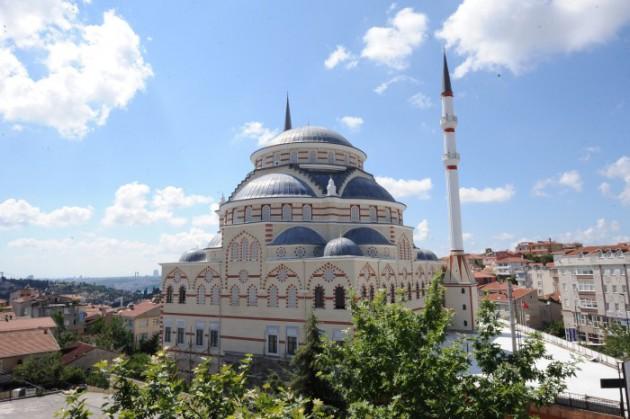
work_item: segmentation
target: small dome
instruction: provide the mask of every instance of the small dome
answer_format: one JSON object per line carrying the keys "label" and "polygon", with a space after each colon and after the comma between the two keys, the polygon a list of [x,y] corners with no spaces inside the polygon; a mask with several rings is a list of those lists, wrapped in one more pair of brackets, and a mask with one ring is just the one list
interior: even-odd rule
{"label": "small dome", "polygon": [[371,228],[363,227],[352,229],[345,233],[344,236],[359,245],[366,245],[370,244],[377,245],[387,245],[391,244],[382,234],[375,230]]}
{"label": "small dome", "polygon": [[207,248],[218,248],[222,247],[222,234],[220,231],[207,243]]}
{"label": "small dome", "polygon": [[342,198],[351,198],[383,200],[392,202],[396,202],[390,193],[373,179],[364,177],[356,177],[348,182],[342,193]]}
{"label": "small dome", "polygon": [[188,251],[183,254],[182,255],[179,260],[181,262],[201,262],[206,261],[206,254],[203,250],[197,249],[193,249]]}
{"label": "small dome", "polygon": [[361,256],[363,255],[360,249],[357,244],[353,241],[345,237],[341,237],[329,241],[326,245],[324,249],[324,256]]}
{"label": "small dome", "polygon": [[249,181],[238,190],[230,200],[238,200],[268,197],[308,196],[312,197],[314,194],[310,187],[295,177],[284,173],[272,173],[255,178]]}
{"label": "small dome", "polygon": [[348,140],[338,133],[328,129],[320,127],[308,126],[288,130],[281,133],[275,137],[270,141],[270,145],[297,143],[324,143],[348,146],[353,147],[352,145]]}
{"label": "small dome", "polygon": [[273,240],[272,245],[295,245],[299,244],[310,245],[318,245],[322,246],[325,244],[325,240],[316,232],[310,228],[302,227],[291,227],[281,233]]}
{"label": "small dome", "polygon": [[424,249],[416,249],[416,260],[433,261],[437,261],[438,257],[432,251]]}

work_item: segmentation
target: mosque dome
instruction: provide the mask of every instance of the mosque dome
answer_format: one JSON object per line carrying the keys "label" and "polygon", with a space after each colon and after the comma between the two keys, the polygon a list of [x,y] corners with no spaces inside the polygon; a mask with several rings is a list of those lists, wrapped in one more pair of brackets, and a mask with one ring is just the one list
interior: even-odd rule
{"label": "mosque dome", "polygon": [[388,201],[392,202],[396,202],[390,193],[373,179],[365,177],[356,177],[349,181],[342,192],[342,198],[348,198],[371,199]]}
{"label": "mosque dome", "polygon": [[197,249],[192,249],[188,251],[184,253],[183,253],[179,260],[181,262],[202,262],[206,261],[206,254],[203,250]]}
{"label": "mosque dome", "polygon": [[325,240],[316,232],[309,228],[299,226],[289,228],[281,233],[273,240],[272,245],[296,245],[300,244],[307,245],[315,245],[322,246],[325,244]]}
{"label": "mosque dome", "polygon": [[281,133],[272,139],[269,144],[273,145],[299,143],[322,143],[340,145],[351,147],[353,147],[351,143],[344,137],[338,133],[323,127],[306,126],[287,130]]}
{"label": "mosque dome", "polygon": [[344,234],[344,237],[349,239],[358,245],[387,245],[391,244],[382,234],[375,230],[371,228],[363,227],[358,227],[350,230]]}
{"label": "mosque dome", "polygon": [[250,180],[240,187],[230,200],[239,200],[270,197],[287,197],[304,196],[311,197],[316,196],[310,187],[295,177],[284,173],[270,173]]}
{"label": "mosque dome", "polygon": [[424,249],[415,249],[416,251],[416,260],[433,261],[437,261],[438,257],[432,251]]}
{"label": "mosque dome", "polygon": [[363,255],[360,249],[357,244],[353,241],[345,237],[340,237],[329,241],[326,245],[324,249],[324,257],[335,256],[361,256]]}

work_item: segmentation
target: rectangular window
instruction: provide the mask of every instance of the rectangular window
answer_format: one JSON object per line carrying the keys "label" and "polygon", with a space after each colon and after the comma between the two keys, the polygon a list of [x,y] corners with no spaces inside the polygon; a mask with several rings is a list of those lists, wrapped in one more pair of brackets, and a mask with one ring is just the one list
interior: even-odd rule
{"label": "rectangular window", "polygon": [[166,343],[170,343],[171,341],[171,327],[169,326],[165,326],[164,337],[164,342]]}
{"label": "rectangular window", "polygon": [[210,347],[214,348],[218,348],[219,344],[219,323],[217,322],[214,322],[210,323]]}
{"label": "rectangular window", "polygon": [[278,339],[279,331],[278,327],[268,326],[266,330],[267,339],[267,354],[278,354]]}
{"label": "rectangular window", "polygon": [[286,349],[288,355],[293,355],[297,352],[298,344],[298,329],[295,327],[287,327],[286,330],[287,341],[287,345]]}
{"label": "rectangular window", "polygon": [[616,285],[612,285],[612,291],[613,293],[617,292],[617,287]]}
{"label": "rectangular window", "polygon": [[203,346],[203,329],[196,329],[196,345],[199,346]]}
{"label": "rectangular window", "polygon": [[183,344],[184,342],[184,335],[185,335],[183,327],[178,327],[177,330],[177,338],[176,343],[179,344]]}

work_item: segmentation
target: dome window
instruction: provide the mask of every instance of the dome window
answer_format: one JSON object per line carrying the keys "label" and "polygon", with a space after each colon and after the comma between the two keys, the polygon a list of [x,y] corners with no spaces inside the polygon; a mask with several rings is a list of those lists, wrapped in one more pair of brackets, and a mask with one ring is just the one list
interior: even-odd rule
{"label": "dome window", "polygon": [[352,222],[359,222],[360,220],[360,210],[359,206],[353,205],[352,207],[351,205],[350,217]]}
{"label": "dome window", "polygon": [[312,221],[312,209],[311,205],[307,204],[303,206],[303,221]]}
{"label": "dome window", "polygon": [[292,206],[289,204],[284,204],[282,208],[282,221],[292,221]]}
{"label": "dome window", "polygon": [[372,206],[369,209],[369,221],[372,223],[377,223],[377,211],[376,207]]}
{"label": "dome window", "polygon": [[269,222],[271,218],[271,209],[269,205],[264,205],[262,208],[262,221],[267,222]]}
{"label": "dome window", "polygon": [[251,223],[253,220],[252,212],[252,208],[249,206],[245,208],[245,222],[247,223]]}

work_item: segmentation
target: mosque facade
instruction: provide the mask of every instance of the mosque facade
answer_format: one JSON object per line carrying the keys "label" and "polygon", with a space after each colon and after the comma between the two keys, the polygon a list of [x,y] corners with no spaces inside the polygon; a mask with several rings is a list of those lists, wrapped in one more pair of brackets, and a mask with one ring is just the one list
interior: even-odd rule
{"label": "mosque facade", "polygon": [[[162,263],[162,343],[167,351],[191,360],[207,355],[252,354],[272,358],[286,358],[294,355],[303,340],[303,327],[312,312],[316,315],[321,330],[332,340],[343,340],[352,321],[348,301],[352,292],[355,298],[370,300],[380,291],[385,293],[388,302],[399,302],[415,311],[422,310],[432,276],[443,268],[443,263],[429,250],[416,248],[413,241],[413,227],[404,224],[405,204],[398,201],[363,168],[368,155],[341,135],[329,129],[311,126],[292,128],[288,99],[284,131],[275,137],[270,144],[254,152],[250,158],[253,168],[227,199],[223,199],[217,211],[220,221],[219,232],[204,248],[185,252],[178,262]],[[446,305],[454,311],[452,328],[458,330],[473,329],[476,292],[469,279],[458,273],[448,277]]]}

